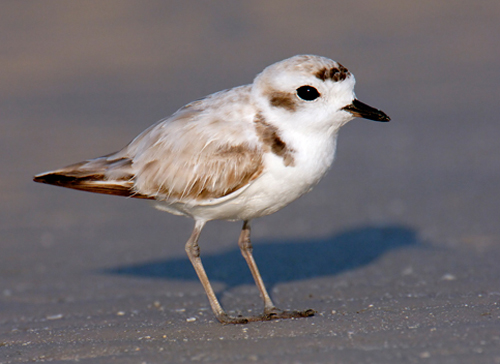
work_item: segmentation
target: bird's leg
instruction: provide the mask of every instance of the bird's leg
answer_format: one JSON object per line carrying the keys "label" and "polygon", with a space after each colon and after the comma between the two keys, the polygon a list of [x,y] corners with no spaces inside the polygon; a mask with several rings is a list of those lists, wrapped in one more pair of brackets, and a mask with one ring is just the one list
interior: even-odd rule
{"label": "bird's leg", "polygon": [[260,316],[246,318],[250,321],[262,321],[276,319],[306,317],[314,315],[315,311],[310,309],[303,311],[283,311],[276,308],[267,291],[257,266],[253,257],[253,247],[250,238],[250,225],[249,221],[244,221],[243,227],[238,242],[241,252],[249,267],[264,303],[264,314]]}
{"label": "bird's leg", "polygon": [[251,230],[249,221],[244,221],[243,227],[239,238],[238,243],[240,250],[250,269],[251,273],[258,288],[261,296],[264,302],[264,310],[266,313],[275,310],[276,308],[269,295],[267,291],[257,266],[253,257],[253,247],[250,238],[250,234]]}
{"label": "bird's leg", "polygon": [[202,229],[205,225],[205,221],[198,221],[197,219],[192,233],[185,246],[185,249],[190,260],[204,288],[213,311],[218,320],[222,323],[246,323],[249,321],[242,317],[232,317],[228,316],[221,306],[210,283],[207,275],[201,261],[200,254],[200,249],[198,244],[198,240]]}
{"label": "bird's leg", "polygon": [[205,224],[205,221],[196,221],[193,231],[185,246],[185,250],[204,288],[213,311],[218,320],[222,323],[227,324],[242,324],[254,321],[263,321],[288,318],[305,317],[314,315],[315,310],[295,311],[283,311],[276,308],[273,303],[266,289],[255,262],[252,253],[253,248],[250,239],[250,225],[248,221],[245,221],[243,227],[239,240],[239,246],[243,256],[247,262],[264,302],[264,314],[259,316],[249,317],[231,317],[224,311],[220,304],[210,283],[207,275],[201,261],[198,241],[201,231]]}

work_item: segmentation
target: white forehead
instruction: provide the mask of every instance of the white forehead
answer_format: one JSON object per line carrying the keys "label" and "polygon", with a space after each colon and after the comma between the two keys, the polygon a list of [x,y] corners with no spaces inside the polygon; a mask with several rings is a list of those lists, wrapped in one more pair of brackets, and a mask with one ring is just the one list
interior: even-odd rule
{"label": "white forehead", "polygon": [[336,82],[343,81],[349,78],[353,78],[350,72],[339,63],[327,58],[313,55],[298,55],[271,65],[264,69],[256,78],[254,82],[264,88],[276,88],[281,89],[292,88],[307,84],[316,85],[328,81]]}

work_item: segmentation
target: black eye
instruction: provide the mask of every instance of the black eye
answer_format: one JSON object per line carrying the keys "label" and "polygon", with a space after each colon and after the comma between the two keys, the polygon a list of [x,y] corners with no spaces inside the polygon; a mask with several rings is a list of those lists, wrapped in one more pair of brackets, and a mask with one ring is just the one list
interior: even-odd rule
{"label": "black eye", "polygon": [[297,89],[297,95],[302,99],[307,101],[311,101],[314,100],[320,96],[320,94],[317,90],[317,89],[311,86],[305,85],[307,86],[302,86]]}

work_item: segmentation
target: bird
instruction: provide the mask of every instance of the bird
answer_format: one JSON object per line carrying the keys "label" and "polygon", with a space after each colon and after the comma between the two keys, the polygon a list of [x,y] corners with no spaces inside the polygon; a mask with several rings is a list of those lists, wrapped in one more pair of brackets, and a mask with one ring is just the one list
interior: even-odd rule
{"label": "bird", "polygon": [[[250,237],[252,220],[276,212],[311,190],[329,170],[334,159],[339,129],[355,117],[382,122],[391,120],[387,114],[358,100],[354,92],[355,79],[352,73],[341,64],[328,58],[314,55],[297,55],[270,65],[255,77],[253,83],[218,92],[187,104],[170,116],[159,121],[141,133],[122,149],[117,152],[36,175],[33,181],[42,183],[97,193],[149,200],[160,210],[194,219],[194,228],[185,246],[186,253],[204,288],[215,317],[223,324],[242,324],[250,322],[313,316],[317,312],[312,309],[294,311],[277,309],[268,293],[253,256],[253,248]],[[264,304],[263,313],[255,316],[229,315],[222,307],[213,289],[202,263],[198,241],[203,227],[211,220],[243,221],[243,226],[238,241],[239,248],[251,272]]]}

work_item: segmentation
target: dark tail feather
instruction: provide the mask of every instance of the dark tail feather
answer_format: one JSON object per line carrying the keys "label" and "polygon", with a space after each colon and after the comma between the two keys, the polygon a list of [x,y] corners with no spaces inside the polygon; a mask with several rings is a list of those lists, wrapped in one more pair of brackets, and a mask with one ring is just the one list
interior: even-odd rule
{"label": "dark tail feather", "polygon": [[58,170],[37,175],[32,179],[36,182],[91,192],[137,198],[151,199],[151,197],[137,193],[133,188],[132,175],[124,173],[114,173],[119,178],[107,179],[105,173],[108,169],[115,169],[126,166],[130,161],[120,160],[108,161],[106,157],[96,159],[75,164],[66,167]]}

